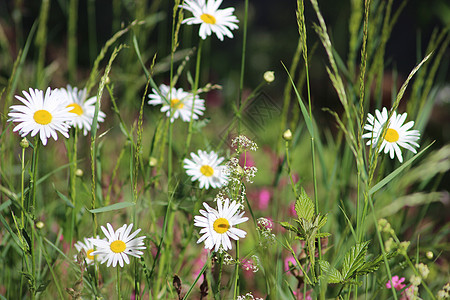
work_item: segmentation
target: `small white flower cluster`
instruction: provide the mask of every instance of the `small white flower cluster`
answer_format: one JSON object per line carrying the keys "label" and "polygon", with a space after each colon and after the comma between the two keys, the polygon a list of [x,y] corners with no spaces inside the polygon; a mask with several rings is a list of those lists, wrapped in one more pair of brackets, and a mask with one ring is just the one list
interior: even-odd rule
{"label": "small white flower cluster", "polygon": [[271,244],[275,243],[275,236],[272,232],[273,226],[273,222],[270,220],[263,217],[257,219],[257,229],[258,231],[261,235],[260,245],[264,247],[266,247],[270,244]]}
{"label": "small white flower cluster", "polygon": [[234,178],[231,180],[233,180],[240,183],[244,178],[248,183],[253,183],[253,178],[256,176],[257,168],[253,166],[249,167],[245,165],[243,169],[239,164],[239,160],[237,157],[233,157],[226,163],[228,175],[229,175]]}
{"label": "small white flower cluster", "polygon": [[437,293],[437,299],[441,300],[445,299],[449,299],[450,297],[450,283],[446,283],[443,288]]}
{"label": "small white flower cluster", "polygon": [[233,139],[232,142],[232,147],[237,147],[237,152],[240,153],[244,151],[250,151],[248,150],[255,151],[259,148],[258,147],[257,144],[245,136],[243,135],[239,135],[239,136]]}
{"label": "small white flower cluster", "polygon": [[257,297],[255,298],[251,292],[246,293],[245,295],[239,296],[235,299],[240,300],[263,300],[263,298],[259,298]]}
{"label": "small white flower cluster", "polygon": [[252,259],[243,259],[241,262],[242,269],[246,271],[251,271],[254,273],[258,272],[259,270],[259,266],[260,262],[259,257],[255,256],[257,255],[252,255]]}
{"label": "small white flower cluster", "polygon": [[428,266],[422,263],[418,263],[420,264],[416,264],[415,266],[417,269],[422,278],[425,279],[427,278],[430,271],[429,270]]}
{"label": "small white flower cluster", "polygon": [[418,296],[418,286],[414,285],[411,285],[407,288],[404,290],[404,294],[406,297],[406,299],[412,299],[416,300],[421,299]]}
{"label": "small white flower cluster", "polygon": [[[236,262],[231,255],[223,250],[223,248],[222,247],[220,251],[219,252],[219,253],[223,253],[224,257],[223,258],[223,264],[226,265],[232,265],[236,263]],[[218,259],[218,257],[215,258]]]}

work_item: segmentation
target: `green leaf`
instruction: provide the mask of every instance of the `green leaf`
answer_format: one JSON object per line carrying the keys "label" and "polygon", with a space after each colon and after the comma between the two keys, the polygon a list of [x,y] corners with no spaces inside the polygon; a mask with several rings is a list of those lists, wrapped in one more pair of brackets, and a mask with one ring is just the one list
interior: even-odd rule
{"label": "green leaf", "polygon": [[310,135],[313,139],[315,137],[314,134],[313,126],[312,121],[310,117],[307,109],[303,102],[299,93],[297,89],[289,72],[284,64],[282,62],[282,64],[285,69],[287,73],[289,78],[297,97],[302,113],[303,117],[304,117],[307,128]]}
{"label": "green leaf", "polygon": [[[369,262],[364,263],[364,265],[359,268],[356,273],[358,276],[367,274],[376,271],[383,262],[383,256],[381,253],[380,255],[376,257],[376,258]],[[388,260],[393,257],[397,255],[399,253],[396,251],[394,251],[387,254],[386,255]]]}
{"label": "green leaf", "polygon": [[425,193],[419,192],[397,198],[389,204],[381,208],[377,209],[377,218],[386,217],[392,215],[403,209],[406,206],[412,207],[439,201],[444,197],[444,192],[437,192]]}
{"label": "green leaf", "polygon": [[100,208],[89,210],[89,212],[94,213],[99,213],[104,212],[117,210],[125,208],[132,206],[136,205],[135,204],[131,202],[119,202],[121,203],[116,203],[111,205]]}
{"label": "green leaf", "polygon": [[287,222],[280,222],[280,225],[284,228],[286,229],[294,232],[297,233],[298,231],[296,227]]}
{"label": "green leaf", "polygon": [[36,293],[42,292],[45,291],[45,290],[51,281],[49,280],[47,280],[40,284],[36,291]]}
{"label": "green leaf", "polygon": [[346,253],[344,257],[344,261],[342,271],[342,275],[346,281],[347,280],[354,276],[356,271],[364,265],[365,261],[365,257],[367,250],[369,242],[365,241],[367,242],[359,243],[354,246]]}
{"label": "green leaf", "polygon": [[317,228],[319,229],[326,225],[327,220],[327,216],[326,215],[324,216],[319,215],[318,217],[317,215]]}
{"label": "green leaf", "polygon": [[315,209],[314,205],[312,201],[306,193],[302,187],[299,197],[296,202],[295,205],[295,209],[299,220],[302,218],[310,222],[311,222],[314,216],[314,209]]}
{"label": "green leaf", "polygon": [[397,176],[397,175],[410,165],[410,164],[424,153],[434,142],[433,142],[421,151],[415,155],[410,159],[404,163],[398,168],[391,173],[379,182],[369,190],[369,195],[373,194],[384,186]]}
{"label": "green leaf", "polygon": [[341,283],[344,279],[342,275],[336,268],[332,267],[331,266],[328,261],[320,260],[318,260],[318,263],[322,271],[324,277],[327,279],[328,283]]}
{"label": "green leaf", "polygon": [[316,238],[323,238],[327,237],[331,235],[330,233],[322,232],[316,234]]}
{"label": "green leaf", "polygon": [[60,198],[64,201],[67,206],[71,208],[74,208],[74,206],[70,200],[68,199],[69,198],[57,190],[54,184],[53,183],[53,187],[56,192]]}

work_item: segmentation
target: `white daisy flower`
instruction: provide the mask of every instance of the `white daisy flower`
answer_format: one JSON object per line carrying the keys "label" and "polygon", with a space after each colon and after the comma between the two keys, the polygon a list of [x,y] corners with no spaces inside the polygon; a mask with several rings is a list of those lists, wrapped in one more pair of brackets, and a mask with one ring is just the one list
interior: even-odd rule
{"label": "white daisy flower", "polygon": [[[71,108],[70,112],[74,113],[75,117],[69,122],[68,121],[69,125],[83,129],[83,134],[86,136],[91,129],[95,113],[95,108],[97,97],[95,96],[90,98],[86,100],[87,96],[87,92],[86,88],[79,91],[77,87],[73,88],[69,85],[67,85],[67,89],[61,88],[57,90],[64,102],[66,106]],[[106,116],[104,112],[99,111],[98,115],[97,122],[103,122]]]}
{"label": "white daisy flower", "polygon": [[[86,254],[86,261],[88,265],[90,265],[94,263],[94,255],[92,255],[92,252],[94,252],[94,244],[93,246],[91,239],[93,238],[84,238],[84,243],[83,241],[79,241],[76,243],[74,245],[77,251],[80,252],[83,248]],[[99,236],[97,235],[96,239],[99,239]],[[97,259],[99,259],[99,257],[97,254]],[[75,258],[76,260],[76,256],[75,254]]]}
{"label": "white daisy flower", "polygon": [[184,3],[181,7],[189,11],[193,14],[193,17],[185,19],[181,22],[189,25],[196,24],[200,24],[199,35],[202,39],[206,39],[206,37],[211,35],[213,31],[219,40],[223,41],[224,35],[230,38],[234,38],[231,30],[238,29],[238,25],[234,24],[239,22],[237,18],[233,14],[235,8],[218,9],[222,2],[222,0],[204,0],[185,0]]}
{"label": "white daisy flower", "polygon": [[58,137],[56,131],[58,131],[67,138],[69,138],[68,131],[70,126],[66,122],[70,121],[75,115],[69,112],[70,108],[65,107],[60,100],[57,93],[48,88],[45,93],[42,90],[29,88],[29,94],[25,91],[22,92],[25,98],[16,95],[15,97],[25,105],[14,105],[10,107],[11,111],[8,115],[10,117],[9,121],[20,123],[13,129],[14,132],[18,131],[23,138],[30,133],[33,138],[39,131],[41,141],[44,146],[47,144],[47,139],[51,137],[56,141]]}
{"label": "white daisy flower", "polygon": [[143,241],[146,237],[144,236],[133,239],[141,230],[141,228],[130,234],[133,224],[128,225],[124,225],[115,232],[111,224],[107,223],[107,230],[103,225],[101,228],[106,237],[106,240],[92,238],[91,241],[96,248],[96,250],[90,254],[93,255],[101,255],[99,258],[102,264],[107,261],[107,267],[111,266],[116,267],[117,263],[123,268],[124,262],[129,265],[130,261],[128,255],[134,256],[139,258],[143,253],[141,250],[146,248]]}
{"label": "white daisy flower", "polygon": [[[420,134],[419,130],[410,130],[414,124],[414,120],[404,124],[408,113],[398,114],[394,111],[392,117],[390,118],[388,127],[379,150],[380,153],[384,148],[384,152],[390,154],[390,158],[393,159],[395,154],[400,162],[403,162],[402,153],[400,147],[405,148],[415,153],[418,153],[414,147],[420,147],[415,141],[419,140]],[[376,147],[379,138],[388,119],[388,110],[384,107],[380,113],[379,109],[375,111],[376,119],[372,114],[368,114],[367,123],[363,128],[370,131],[362,135],[362,138],[367,138],[371,139],[366,144]]]}
{"label": "white daisy flower", "polygon": [[162,84],[159,88],[162,96],[168,99],[169,103],[159,95],[155,89],[152,89],[153,93],[149,95],[150,99],[147,104],[156,105],[162,104],[161,112],[166,112],[166,116],[170,117],[172,112],[171,122],[180,117],[185,122],[190,122],[191,118],[192,107],[194,104],[194,109],[192,117],[196,121],[199,117],[199,115],[203,115],[205,108],[204,100],[199,98],[196,94],[194,103],[193,94],[186,92],[181,89],[172,88],[171,93],[169,86]]}
{"label": "white daisy flower", "polygon": [[203,203],[206,210],[201,210],[199,211],[202,216],[194,216],[194,226],[203,227],[200,231],[200,234],[204,234],[198,239],[197,243],[205,242],[205,248],[216,251],[222,246],[225,251],[232,248],[230,238],[237,240],[245,237],[246,233],[244,230],[232,227],[248,220],[248,218],[243,216],[245,212],[243,211],[239,213],[240,204],[235,201],[229,202],[229,199],[225,199],[223,203],[221,199],[217,200],[218,210],[212,209],[207,203]]}
{"label": "white daisy flower", "polygon": [[209,189],[209,185],[213,188],[220,188],[228,182],[228,174],[226,166],[219,164],[223,162],[224,158],[219,156],[213,151],[207,153],[206,151],[198,150],[198,155],[192,152],[191,155],[192,160],[185,158],[184,161],[184,168],[186,169],[186,173],[190,176],[192,176],[191,180],[194,181],[199,180],[199,187],[202,188]]}

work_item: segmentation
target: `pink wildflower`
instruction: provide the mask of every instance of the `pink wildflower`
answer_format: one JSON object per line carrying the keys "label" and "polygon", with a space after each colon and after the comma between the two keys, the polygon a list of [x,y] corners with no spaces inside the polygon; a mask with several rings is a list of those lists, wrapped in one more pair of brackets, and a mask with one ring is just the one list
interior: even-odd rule
{"label": "pink wildflower", "polygon": [[271,198],[271,194],[269,190],[264,188],[259,192],[258,201],[258,208],[262,210],[266,210],[267,209]]}
{"label": "pink wildflower", "polygon": [[397,290],[399,290],[403,289],[406,285],[402,283],[406,280],[405,279],[404,277],[400,278],[397,275],[392,277],[392,284],[391,286],[391,281],[389,281],[386,283],[386,287],[389,289],[393,287],[392,286]]}
{"label": "pink wildflower", "polygon": [[289,272],[290,268],[289,262],[291,262],[294,266],[296,265],[296,261],[294,257],[292,256],[287,256],[289,257],[285,258],[284,263],[284,270],[285,272]]}

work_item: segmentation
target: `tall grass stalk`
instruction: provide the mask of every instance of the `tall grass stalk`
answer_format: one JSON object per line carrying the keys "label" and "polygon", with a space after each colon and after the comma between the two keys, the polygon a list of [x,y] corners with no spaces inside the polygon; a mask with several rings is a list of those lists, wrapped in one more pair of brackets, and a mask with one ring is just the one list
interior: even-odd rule
{"label": "tall grass stalk", "polygon": [[78,9],[78,0],[70,0],[69,4],[68,15],[68,26],[67,33],[68,39],[67,46],[68,68],[68,74],[69,82],[73,82],[76,80],[77,54],[77,47],[78,49],[77,40],[77,31]]}
{"label": "tall grass stalk", "polygon": [[197,52],[196,65],[195,71],[194,84],[192,88],[192,95],[193,99],[191,111],[191,117],[188,128],[188,134],[186,140],[184,155],[182,156],[181,163],[182,163],[188,152],[189,147],[190,145],[193,132],[194,113],[195,103],[196,97],[198,93],[198,89],[199,83],[201,59],[203,44],[203,39],[201,39],[200,38]]}
{"label": "tall grass stalk", "polygon": [[44,75],[45,53],[47,42],[47,23],[50,6],[50,0],[42,0],[41,8],[39,18],[39,23],[36,37],[35,44],[38,49],[38,54],[36,66],[36,86],[41,87],[43,83]]}
{"label": "tall grass stalk", "polygon": [[241,131],[242,114],[240,113],[240,109],[242,105],[242,96],[244,84],[245,67],[247,42],[247,38],[248,16],[248,0],[245,0],[244,9],[244,13],[243,36],[242,53],[241,60],[240,75],[239,88],[239,93],[237,106],[238,118],[238,135],[240,135]]}

